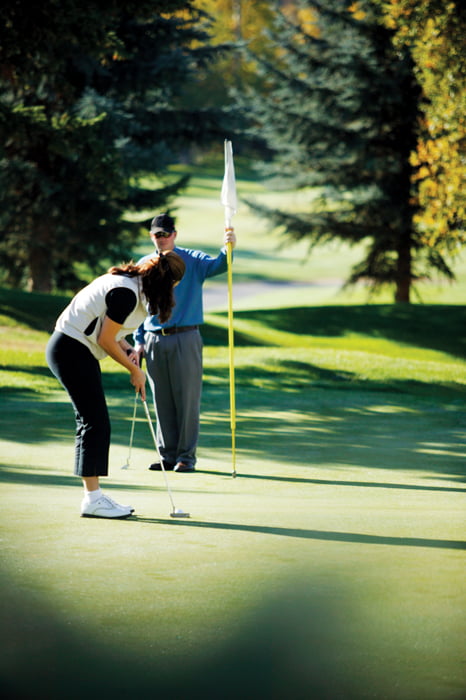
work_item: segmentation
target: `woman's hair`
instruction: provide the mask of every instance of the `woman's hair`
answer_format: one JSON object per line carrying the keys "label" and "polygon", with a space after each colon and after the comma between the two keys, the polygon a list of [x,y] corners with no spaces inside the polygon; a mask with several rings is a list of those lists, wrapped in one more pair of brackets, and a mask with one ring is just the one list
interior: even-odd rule
{"label": "woman's hair", "polygon": [[185,271],[185,263],[179,255],[172,251],[168,251],[139,264],[130,263],[124,264],[119,267],[111,267],[108,271],[109,273],[141,278],[142,290],[148,302],[149,314],[158,316],[161,323],[165,322],[170,318],[175,302],[173,292],[174,285],[182,279]]}

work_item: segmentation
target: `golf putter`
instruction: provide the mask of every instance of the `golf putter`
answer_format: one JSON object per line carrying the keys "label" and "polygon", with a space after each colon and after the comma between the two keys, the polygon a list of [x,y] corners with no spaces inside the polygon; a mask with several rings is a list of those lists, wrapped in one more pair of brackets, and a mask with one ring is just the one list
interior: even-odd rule
{"label": "golf putter", "polygon": [[134,430],[135,426],[135,421],[137,405],[137,393],[135,393],[135,398],[133,412],[131,429],[129,446],[128,455],[126,463],[122,465],[121,469],[128,469],[130,466],[130,459],[133,441]]}
{"label": "golf putter", "polygon": [[155,448],[159,458],[167,489],[171,503],[172,507],[172,511],[170,514],[171,517],[176,518],[189,518],[190,514],[186,512],[179,508],[176,508],[175,505],[165,469],[163,465],[163,460],[159,452],[157,444],[155,432],[153,426],[150,415],[149,409],[146,401],[141,398],[144,408],[153,440]]}

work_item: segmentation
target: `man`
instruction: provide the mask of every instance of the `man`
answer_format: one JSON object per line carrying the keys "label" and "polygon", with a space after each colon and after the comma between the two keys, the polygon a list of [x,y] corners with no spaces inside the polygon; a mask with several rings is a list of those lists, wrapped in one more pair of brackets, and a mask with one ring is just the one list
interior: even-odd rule
{"label": "man", "polygon": [[[157,443],[164,469],[184,473],[195,471],[197,445],[199,436],[200,412],[203,367],[202,356],[203,343],[198,326],[203,323],[203,308],[202,287],[205,279],[224,273],[227,269],[226,247],[222,248],[217,257],[212,257],[201,251],[175,246],[177,234],[174,219],[167,214],[161,214],[152,219],[150,236],[158,252],[175,251],[184,261],[186,268],[184,277],[174,290],[176,304],[169,322],[161,324],[157,316],[149,316],[134,334],[135,348],[141,358],[144,354],[149,384],[153,393],[157,422]],[[236,244],[234,229],[225,229],[224,244]],[[149,466],[150,470],[161,470],[161,464],[157,462]],[[141,259],[138,264],[150,258],[152,254]]]}

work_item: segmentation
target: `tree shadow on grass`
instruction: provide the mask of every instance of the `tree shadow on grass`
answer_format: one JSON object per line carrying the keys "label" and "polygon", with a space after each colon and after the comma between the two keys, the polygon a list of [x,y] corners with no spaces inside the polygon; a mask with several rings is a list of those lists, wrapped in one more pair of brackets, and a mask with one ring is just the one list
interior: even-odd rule
{"label": "tree shadow on grass", "polygon": [[[345,370],[333,370],[320,367],[307,362],[285,359],[275,359],[268,362],[266,366],[252,364],[246,367],[236,367],[235,372],[235,385],[240,392],[243,388],[260,386],[263,390],[274,391],[281,391],[292,389],[303,391],[314,386],[331,386],[335,385],[341,388],[354,388],[358,385],[353,373]],[[221,368],[209,368],[205,369],[204,385],[207,389],[209,385],[217,386],[225,376],[225,370]],[[383,390],[383,385],[379,385],[374,390]]]}
{"label": "tree shadow on grass", "polygon": [[[34,486],[55,487],[70,487],[82,490],[82,482],[80,477],[73,474],[71,470],[69,474],[60,474],[34,470],[34,466],[28,465],[17,465],[13,466],[0,463],[0,483],[3,483]],[[126,484],[112,483],[112,480],[107,481],[107,477],[103,477],[103,482],[105,491],[116,490],[154,492],[163,492],[167,489],[164,484],[150,486],[146,484],[142,485],[136,484]],[[114,478],[117,470],[113,470],[113,476]],[[111,471],[108,478],[112,477]]]}
{"label": "tree shadow on grass", "polygon": [[[265,586],[262,598],[249,612],[239,611],[232,630],[217,625],[211,614],[205,622],[205,629],[215,641],[215,646],[188,648],[174,659],[167,651],[167,640],[157,635],[159,609],[150,601],[146,615],[154,621],[155,635],[127,642],[115,629],[105,642],[99,641],[99,616],[81,614],[80,625],[73,624],[72,610],[61,616],[55,600],[48,599],[43,592],[21,584],[9,570],[0,573],[2,588],[1,620],[3,633],[2,657],[5,661],[2,674],[3,697],[14,699],[43,697],[54,700],[110,697],[115,700],[140,697],[147,698],[206,700],[211,698],[255,700],[265,698],[276,700],[315,698],[342,698],[356,700],[373,697],[398,697],[414,687],[415,693],[407,692],[406,697],[422,697],[423,676],[416,667],[408,675],[394,665],[405,649],[394,656],[392,648],[387,660],[385,629],[368,629],[367,620],[361,635],[361,622],[364,618],[358,610],[358,593],[329,574],[327,578],[331,583],[324,586],[320,579],[295,575],[293,581],[283,583],[271,593]],[[129,598],[127,605],[119,610],[120,626],[127,625],[133,640],[138,608]],[[387,685],[387,678],[394,678],[393,687]],[[180,634],[185,628],[180,619]]]}
{"label": "tree shadow on grass", "polygon": [[[273,465],[283,462],[302,470],[305,479],[309,470],[325,464],[345,467],[356,466],[370,469],[417,470],[464,479],[466,463],[466,415],[464,411],[466,393],[462,385],[450,383],[446,384],[399,380],[380,382],[355,379],[352,373],[322,369],[306,363],[285,360],[277,363],[276,372],[256,366],[237,371],[236,400],[236,442],[238,449],[246,455],[249,461],[256,456],[260,463],[269,456]],[[224,390],[215,389],[215,378],[210,375],[211,384],[202,424],[202,442],[211,448],[217,446],[228,449],[229,425],[218,421],[227,400]]]}
{"label": "tree shadow on grass", "polygon": [[[383,482],[309,478],[303,477],[284,477],[273,475],[254,474],[237,472],[235,478],[244,479],[262,480],[290,484],[306,484],[320,486],[340,486],[362,488],[419,491],[457,493],[466,493],[466,488],[461,488],[412,484],[387,483]],[[0,463],[0,483],[45,486],[51,486],[82,487],[81,478],[73,474],[44,473],[43,471],[36,471],[33,465],[10,465]],[[119,484],[115,484],[106,480],[105,489],[123,489],[127,491],[165,491],[165,485],[153,486],[124,483],[123,487]],[[231,472],[211,470],[196,469],[196,473],[209,476],[232,477]],[[116,471],[112,474],[115,478]]]}
{"label": "tree shadow on grass", "polygon": [[[426,409],[412,412],[409,406],[403,412],[403,406],[387,397],[383,402],[369,397],[365,400],[348,395],[348,401],[337,395],[334,405],[311,404],[308,414],[282,415],[274,416],[270,408],[264,405],[264,414],[258,419],[255,411],[249,419],[247,411],[236,418],[236,443],[241,455],[243,444],[247,446],[245,451],[249,464],[256,456],[260,465],[269,456],[275,472],[281,462],[302,472],[304,477],[308,477],[310,471],[326,466],[343,469],[356,467],[371,470],[405,471],[448,476],[464,481],[466,464],[465,436],[466,428],[461,424],[455,409],[430,411]],[[241,472],[241,456],[237,457],[237,470]]]}
{"label": "tree shadow on grass", "polygon": [[[228,347],[228,328],[224,328],[210,323],[205,323],[201,328],[201,335],[205,344],[209,346],[222,347]],[[238,347],[254,346],[258,347],[263,345],[260,339],[256,338],[251,335],[235,329],[234,334],[234,344]]]}
{"label": "tree shadow on grass", "polygon": [[[414,484],[406,484],[383,482],[327,479],[321,479],[302,477],[283,477],[274,475],[254,474],[236,471],[235,478],[271,481],[273,482],[293,484],[309,484],[325,486],[339,486],[365,488],[424,491],[462,493],[466,494],[466,488],[457,487],[429,486]],[[232,477],[231,472],[197,469],[197,473],[208,475],[215,475],[225,477]]]}
{"label": "tree shadow on grass", "polygon": [[[335,389],[356,392],[360,391],[384,394],[388,392],[416,397],[421,396],[439,399],[445,401],[457,401],[462,404],[466,401],[466,386],[457,382],[442,382],[422,381],[414,379],[400,379],[392,378],[382,381],[364,378],[348,370],[323,368],[309,362],[276,358],[263,365],[255,364],[235,368],[235,384],[238,395],[248,401],[248,390],[259,387],[264,391],[282,393],[282,400],[289,404],[293,402],[298,394],[318,388]],[[204,383],[206,389],[218,387],[221,382],[225,380],[225,368],[206,368]],[[308,400],[311,394],[306,394]],[[277,401],[272,396],[272,401]],[[294,396],[289,392],[294,392]]]}
{"label": "tree shadow on grass", "polygon": [[[53,378],[51,371],[46,367],[42,365],[10,365],[6,366],[2,366],[2,371],[14,373],[23,373],[30,374],[36,376],[43,376]],[[0,386],[0,392],[10,392],[15,387]]]}
{"label": "tree shadow on grass", "polygon": [[[239,368],[237,373],[236,402],[236,443],[240,454],[264,464],[269,460],[276,466],[293,463],[306,480],[311,469],[324,465],[335,467],[421,471],[460,479],[464,477],[466,461],[466,417],[464,411],[465,392],[461,385],[449,385],[397,380],[386,382],[355,380],[351,373],[323,369],[310,364],[284,359],[271,371],[258,367]],[[74,442],[74,414],[65,392],[56,391],[61,400],[40,401],[40,394],[31,398],[28,390],[10,390],[3,395],[0,407],[2,439],[25,444],[59,441]],[[224,370],[208,370],[204,388],[201,422],[200,456],[203,450],[228,452],[231,448],[228,389]],[[118,390],[109,389],[107,393],[112,425],[112,445],[128,446],[133,410],[134,394],[129,386],[122,387],[123,377],[118,373]],[[153,451],[152,439],[141,405],[136,416],[134,444]]]}
{"label": "tree shadow on grass", "polygon": [[360,533],[325,531],[306,529],[251,525],[187,520],[182,521],[141,517],[136,515],[128,522],[138,522],[158,524],[169,524],[178,526],[225,530],[231,531],[250,532],[283,537],[330,541],[379,545],[440,548],[451,549],[466,549],[466,541],[454,540],[444,540],[425,538],[383,536]]}
{"label": "tree shadow on grass", "polygon": [[[240,320],[251,320],[265,327],[297,335],[337,338],[352,334],[388,340],[417,347],[444,352],[460,358],[466,358],[466,336],[463,330],[466,326],[466,306],[456,305],[374,305],[306,307],[267,309],[258,309],[236,312],[234,317]],[[210,330],[206,328],[206,341]],[[239,335],[238,345],[243,341]],[[224,312],[218,316],[225,316]],[[361,343],[361,350],[365,349]]]}

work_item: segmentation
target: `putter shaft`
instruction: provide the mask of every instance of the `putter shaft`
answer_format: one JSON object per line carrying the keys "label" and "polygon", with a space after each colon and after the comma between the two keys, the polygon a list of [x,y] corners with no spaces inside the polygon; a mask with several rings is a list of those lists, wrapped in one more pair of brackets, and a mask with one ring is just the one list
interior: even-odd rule
{"label": "putter shaft", "polygon": [[135,426],[135,422],[137,406],[137,393],[135,393],[135,397],[133,411],[132,422],[130,436],[128,455],[127,459],[126,464],[122,466],[122,470],[123,469],[129,468],[130,464],[130,458],[132,449],[134,432]]}
{"label": "putter shaft", "polygon": [[163,465],[163,460],[160,454],[158,449],[156,437],[149,410],[147,403],[147,401],[141,398],[144,408],[145,413],[147,418],[151,434],[153,439],[154,445],[160,460],[161,468],[171,503],[172,507],[171,517],[189,517],[189,513],[177,512],[174,501],[173,497],[164,466]]}

